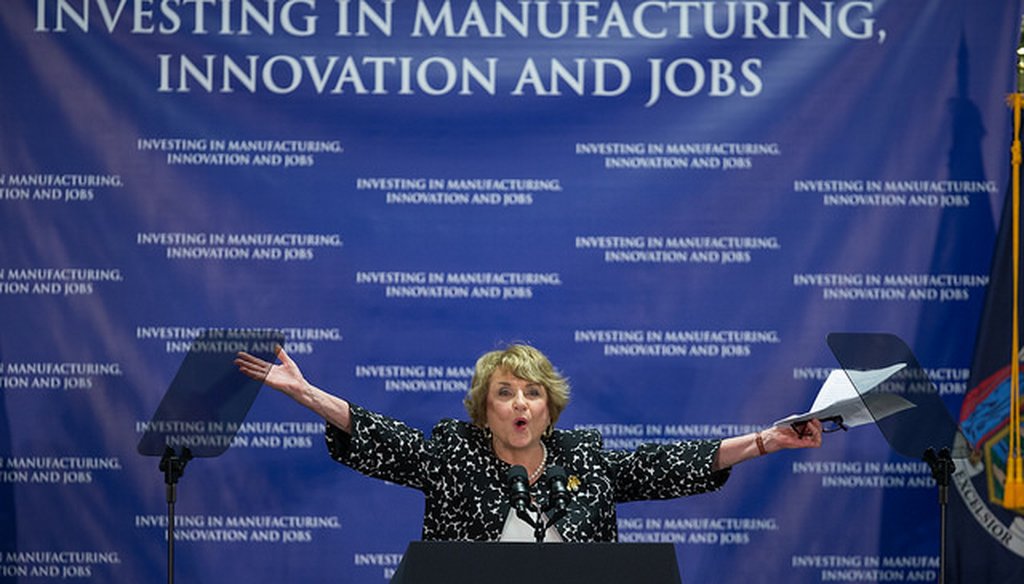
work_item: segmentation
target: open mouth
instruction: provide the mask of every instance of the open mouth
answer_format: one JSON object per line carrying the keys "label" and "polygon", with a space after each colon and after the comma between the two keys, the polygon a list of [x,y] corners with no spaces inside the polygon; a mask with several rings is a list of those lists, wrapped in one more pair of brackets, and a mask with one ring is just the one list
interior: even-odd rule
{"label": "open mouth", "polygon": [[528,424],[527,420],[524,418],[519,418],[515,420],[514,424],[517,429],[521,429],[525,428]]}

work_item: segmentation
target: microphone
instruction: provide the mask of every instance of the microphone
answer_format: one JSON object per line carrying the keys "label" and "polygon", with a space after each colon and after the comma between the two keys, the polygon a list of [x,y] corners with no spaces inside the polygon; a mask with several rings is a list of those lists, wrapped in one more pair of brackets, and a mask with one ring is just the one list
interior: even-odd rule
{"label": "microphone", "polygon": [[545,479],[548,485],[550,500],[549,508],[556,509],[557,512],[564,513],[567,509],[568,502],[570,495],[566,487],[567,477],[565,469],[562,466],[552,465],[545,471]]}
{"label": "microphone", "polygon": [[528,475],[525,468],[521,465],[516,465],[509,468],[506,474],[506,483],[512,507],[519,513],[525,513],[530,502],[529,483]]}
{"label": "microphone", "polygon": [[538,542],[543,541],[544,531],[543,521],[539,517],[535,519],[528,510],[530,504],[529,481],[526,469],[521,465],[515,465],[510,467],[506,474],[506,481],[511,505],[516,515],[526,524],[534,528],[534,533]]}

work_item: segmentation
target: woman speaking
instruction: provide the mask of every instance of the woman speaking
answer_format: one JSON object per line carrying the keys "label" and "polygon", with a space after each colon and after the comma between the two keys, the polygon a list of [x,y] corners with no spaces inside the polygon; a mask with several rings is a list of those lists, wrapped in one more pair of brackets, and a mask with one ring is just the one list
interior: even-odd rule
{"label": "woman speaking", "polygon": [[[725,483],[732,467],[740,462],[783,449],[821,446],[821,424],[815,419],[800,430],[776,427],[722,440],[691,440],[665,444],[644,444],[634,450],[604,450],[599,432],[591,430],[561,430],[554,427],[569,400],[569,383],[540,351],[528,345],[514,344],[479,357],[465,402],[470,422],[447,419],[436,424],[429,438],[404,423],[354,405],[307,382],[297,364],[278,346],[278,365],[241,352],[235,362],[242,372],[291,397],[326,420],[326,440],[330,457],[364,474],[421,490],[425,496],[423,540],[533,541],[535,537],[548,541],[592,542],[617,540],[616,503],[631,501],[674,498],[717,490]],[[523,500],[540,519],[536,529],[529,515],[515,509]],[[521,498],[510,496],[510,478],[520,486]],[[557,483],[542,479],[550,469],[559,469]],[[542,513],[554,510],[557,498],[558,508],[547,523]]]}

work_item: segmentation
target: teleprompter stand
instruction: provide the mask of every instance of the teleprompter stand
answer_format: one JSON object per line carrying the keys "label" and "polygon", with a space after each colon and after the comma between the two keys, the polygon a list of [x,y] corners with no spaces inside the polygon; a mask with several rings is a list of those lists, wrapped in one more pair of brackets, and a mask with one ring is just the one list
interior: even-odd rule
{"label": "teleprompter stand", "polygon": [[237,352],[246,351],[273,363],[276,347],[284,342],[284,335],[277,331],[250,329],[212,329],[203,332],[195,339],[139,442],[137,449],[141,455],[160,457],[159,469],[164,475],[168,513],[167,534],[167,582],[174,583],[175,504],[177,499],[177,484],[188,462],[195,457],[215,457],[221,455],[229,446],[262,386],[262,381],[252,379],[242,374],[233,363]]}
{"label": "teleprompter stand", "polygon": [[[940,510],[940,563],[938,584],[944,584],[946,576],[948,493],[954,467],[953,458],[967,458],[966,442],[927,374],[921,367],[909,347],[895,335],[880,333],[832,333],[826,338],[829,346],[845,372],[881,370],[899,364],[906,365],[886,381],[876,386],[866,386],[858,375],[847,375],[892,449],[904,456],[924,460],[929,466],[937,485]],[[878,400],[865,398],[875,392],[897,395],[914,405],[897,413],[877,411]]]}
{"label": "teleprompter stand", "polygon": [[391,584],[476,584],[480,582],[491,584],[521,584],[525,580],[535,584],[592,584],[596,582],[635,582],[641,580],[647,584],[680,584],[674,544],[604,543],[559,543],[433,542],[410,542]]}
{"label": "teleprompter stand", "polygon": [[163,472],[166,489],[166,499],[168,511],[167,536],[167,558],[168,582],[173,583],[174,577],[173,573],[174,559],[175,524],[175,507],[177,496],[177,482],[184,472],[185,466],[193,457],[188,447],[182,447],[180,456],[172,447],[168,446],[160,460],[159,469]]}

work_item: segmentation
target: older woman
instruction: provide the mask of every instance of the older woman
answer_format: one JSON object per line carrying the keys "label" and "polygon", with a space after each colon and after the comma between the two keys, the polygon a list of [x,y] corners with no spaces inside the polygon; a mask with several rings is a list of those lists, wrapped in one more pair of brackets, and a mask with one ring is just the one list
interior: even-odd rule
{"label": "older woman", "polygon": [[288,395],[327,420],[326,439],[331,458],[365,474],[421,490],[426,497],[423,528],[423,540],[533,540],[533,530],[512,511],[506,479],[510,468],[519,464],[527,470],[531,498],[540,509],[547,508],[552,494],[539,478],[554,464],[566,470],[570,495],[562,512],[543,537],[550,541],[614,541],[617,537],[615,503],[630,501],[673,498],[716,490],[725,483],[734,464],[781,449],[821,446],[821,424],[813,420],[800,434],[789,428],[774,428],[722,440],[697,440],[663,444],[648,444],[631,451],[603,449],[599,433],[589,430],[560,431],[553,426],[569,400],[569,384],[540,351],[527,345],[514,345],[485,354],[477,361],[471,387],[464,401],[472,423],[446,419],[436,424],[430,438],[403,423],[352,404],[309,383],[291,358],[279,347],[277,354],[281,364],[275,365],[243,352],[235,361],[242,372]]}

